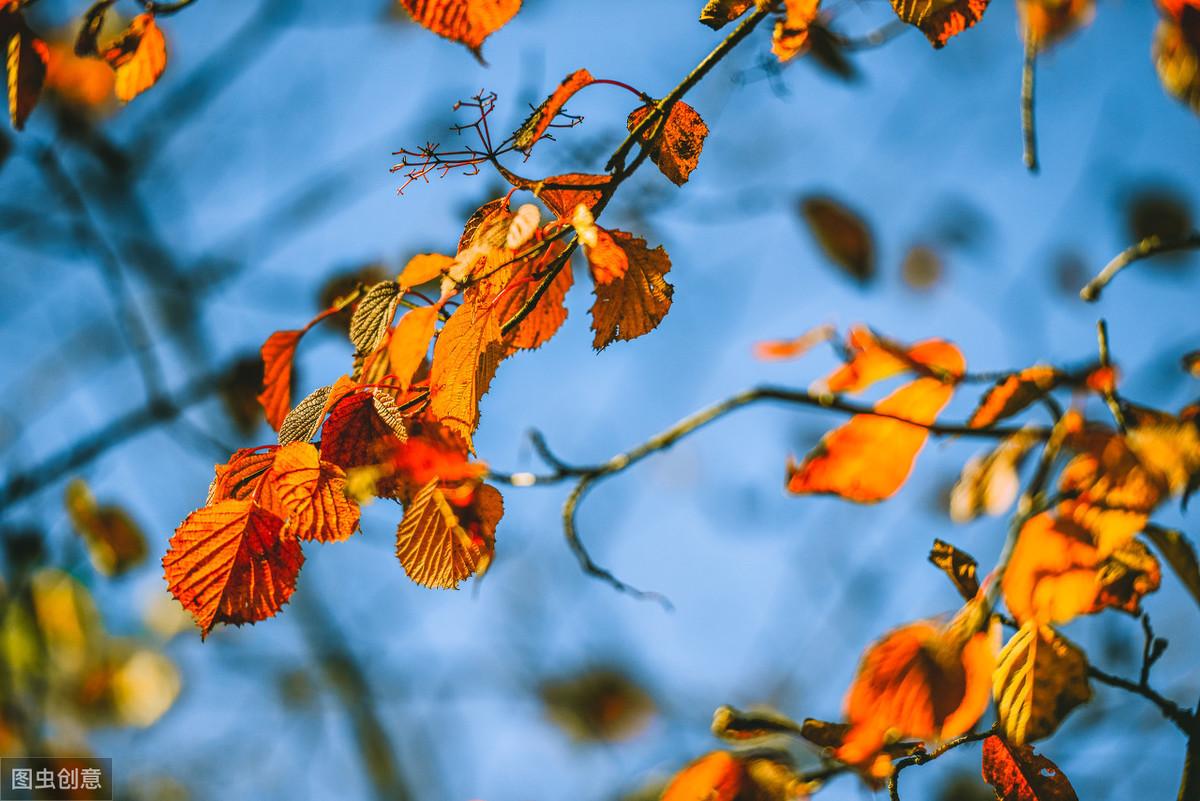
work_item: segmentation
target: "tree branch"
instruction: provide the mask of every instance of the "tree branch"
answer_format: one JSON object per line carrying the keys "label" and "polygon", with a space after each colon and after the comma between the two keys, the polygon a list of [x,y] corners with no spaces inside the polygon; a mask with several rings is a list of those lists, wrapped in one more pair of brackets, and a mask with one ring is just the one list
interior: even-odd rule
{"label": "tree branch", "polygon": [[1148,237],[1123,251],[1113,259],[1086,285],[1080,291],[1080,299],[1089,302],[1094,302],[1098,300],[1104,288],[1124,269],[1139,261],[1159,254],[1200,249],[1200,232],[1194,232],[1189,235],[1178,239],[1164,240],[1156,235]]}
{"label": "tree branch", "polygon": [[899,781],[900,773],[906,768],[925,764],[962,745],[981,741],[997,733],[999,723],[995,723],[988,729],[983,731],[965,734],[947,741],[931,751],[919,751],[894,763],[894,770],[887,783],[890,801],[899,801]]}

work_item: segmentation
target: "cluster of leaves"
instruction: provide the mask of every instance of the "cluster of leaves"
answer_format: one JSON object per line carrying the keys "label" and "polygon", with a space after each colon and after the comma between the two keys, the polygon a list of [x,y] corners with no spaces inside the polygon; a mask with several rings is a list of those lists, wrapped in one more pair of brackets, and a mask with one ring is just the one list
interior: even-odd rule
{"label": "cluster of leaves", "polygon": [[112,92],[121,103],[128,102],[156,83],[166,67],[167,55],[165,38],[156,21],[156,16],[171,11],[157,8],[155,2],[142,3],[146,10],[135,16],[116,33],[104,38],[103,33],[109,28],[109,11],[117,0],[98,0],[84,14],[73,46],[64,42],[48,43],[37,35],[26,22],[21,0],[3,0],[0,4],[0,39],[6,44],[9,112],[13,127],[20,130],[35,107],[44,88],[49,88],[83,107],[101,106]]}
{"label": "cluster of leaves", "polygon": [[[1134,405],[1117,394],[1115,369],[1105,360],[1075,372],[1040,364],[1001,377],[982,397],[963,430],[994,433],[999,443],[967,464],[953,494],[952,515],[957,520],[1008,513],[1017,498],[1023,456],[1040,446],[1040,460],[1013,518],[1008,545],[992,573],[981,583],[975,559],[948,543],[936,540],[929,559],[946,572],[965,602],[951,617],[918,620],[891,631],[867,649],[845,699],[845,721],[796,724],[775,713],[750,715],[719,709],[713,731],[734,742],[790,733],[820,748],[830,765],[812,775],[797,772],[784,754],[716,751],[681,771],[663,798],[681,801],[686,798],[791,798],[814,792],[829,775],[850,768],[873,787],[892,776],[897,767],[927,760],[926,744],[956,743],[973,730],[993,702],[996,719],[983,750],[983,774],[1003,799],[1074,798],[1069,781],[1027,745],[1052,735],[1069,713],[1092,698],[1088,655],[1058,629],[1075,618],[1111,609],[1138,616],[1142,597],[1159,589],[1162,570],[1154,546],[1200,605],[1200,572],[1195,551],[1184,535],[1153,524],[1150,516],[1172,497],[1184,500],[1200,483],[1200,403],[1172,413]],[[890,499],[906,481],[940,411],[970,378],[958,348],[937,338],[906,347],[858,327],[841,346],[847,363],[813,386],[818,395],[853,393],[900,374],[911,380],[828,434],[800,463],[789,466],[789,492],[830,494],[862,504]],[[1052,393],[1065,389],[1101,395],[1113,412],[1113,423],[1087,419],[1076,407],[1062,412]],[[795,340],[763,344],[759,351],[772,359],[799,354],[831,334],[821,328]],[[1038,405],[1045,406],[1055,417],[1054,426],[1002,429],[997,425]],[[1144,675],[1166,643],[1148,635]],[[1013,631],[1001,648],[1002,621]]]}

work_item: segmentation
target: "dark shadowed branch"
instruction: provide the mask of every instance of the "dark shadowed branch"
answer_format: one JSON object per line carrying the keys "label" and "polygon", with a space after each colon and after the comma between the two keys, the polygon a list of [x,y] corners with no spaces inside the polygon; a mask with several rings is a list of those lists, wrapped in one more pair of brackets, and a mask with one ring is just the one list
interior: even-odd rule
{"label": "dark shadowed branch", "polygon": [[1164,240],[1156,235],[1148,237],[1123,251],[1113,259],[1090,281],[1080,291],[1080,296],[1084,301],[1093,302],[1098,300],[1105,287],[1124,269],[1139,261],[1161,254],[1200,249],[1200,232],[1194,232],[1190,235],[1178,239]]}

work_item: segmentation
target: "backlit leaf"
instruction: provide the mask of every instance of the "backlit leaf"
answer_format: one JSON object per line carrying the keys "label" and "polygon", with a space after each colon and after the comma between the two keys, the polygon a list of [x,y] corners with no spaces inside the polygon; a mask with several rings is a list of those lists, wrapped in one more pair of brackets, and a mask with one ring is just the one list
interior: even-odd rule
{"label": "backlit leaf", "polygon": [[1051,366],[1037,365],[1000,379],[984,396],[979,405],[968,420],[968,425],[974,428],[984,428],[1017,414],[1039,400],[1068,377]]}
{"label": "backlit leaf", "polygon": [[15,2],[0,8],[0,40],[5,46],[9,116],[15,130],[22,130],[29,115],[38,101],[45,79],[50,56],[48,46],[30,30]]}
{"label": "backlit leaf", "polygon": [[513,146],[528,155],[534,144],[543,137],[568,100],[576,93],[593,82],[594,78],[587,69],[579,69],[566,77],[548,98],[540,104],[517,130],[513,137]]}
{"label": "backlit leaf", "polygon": [[292,595],[303,558],[298,540],[280,538],[284,520],[250,500],[223,500],[194,512],[176,529],[163,560],[165,575],[170,592],[193,616],[203,636],[207,636],[215,623],[222,622],[236,625],[263,620],[276,614]]}
{"label": "backlit leaf", "polygon": [[438,35],[464,44],[480,59],[481,47],[486,38],[504,26],[521,9],[521,0],[398,0],[416,22]]}
{"label": "backlit leaf", "polygon": [[299,403],[287,414],[279,428],[278,443],[282,446],[296,441],[307,442],[313,439],[320,427],[325,414],[332,386],[323,386],[314,390]]}
{"label": "backlit leaf", "polygon": [[591,308],[594,349],[600,350],[617,340],[632,340],[655,329],[669,311],[674,288],[664,279],[671,267],[670,259],[661,246],[650,251],[644,240],[618,230],[608,232],[628,259],[628,270],[619,279],[595,285],[596,300]]}
{"label": "backlit leaf", "polygon": [[1066,622],[1093,609],[1098,592],[1097,569],[1101,559],[1087,531],[1070,519],[1056,518],[1050,513],[1040,513],[1024,523],[1004,573],[1001,584],[1006,605],[1016,621],[1043,624]]}
{"label": "backlit leaf", "polygon": [[[673,105],[661,130],[650,149],[650,157],[664,175],[675,184],[680,186],[687,181],[691,172],[697,167],[704,141],[709,132],[708,126],[693,108],[681,100]],[[651,103],[635,109],[627,118],[627,127],[630,132],[635,131],[651,113],[657,111],[657,103]],[[643,128],[639,138],[644,145],[660,124],[656,121]]]}
{"label": "backlit leaf", "polygon": [[754,353],[757,358],[764,360],[777,360],[797,358],[805,354],[813,347],[819,344],[831,340],[836,333],[834,326],[830,324],[825,324],[815,327],[796,338],[787,340],[770,340],[756,343],[754,347]]}
{"label": "backlit leaf", "polygon": [[263,344],[261,351],[264,366],[263,377],[263,389],[257,398],[262,405],[268,423],[277,431],[281,428],[291,406],[291,382],[295,352],[301,338],[307,329],[275,331]]}
{"label": "backlit leaf", "polygon": [[484,308],[468,297],[453,313],[440,332],[435,346],[430,378],[430,407],[433,414],[442,424],[468,441],[478,425],[480,401],[486,392],[504,354],[499,322],[492,310]]}
{"label": "backlit leaf", "polygon": [[369,288],[356,307],[351,319],[349,337],[359,355],[366,355],[375,350],[387,333],[392,321],[400,295],[399,283],[388,281],[379,283]]}
{"label": "backlit leaf", "polygon": [[[505,338],[504,343],[507,351],[536,349],[550,340],[566,320],[568,315],[565,299],[574,279],[570,264],[562,266],[535,307]],[[540,282],[519,275],[508,284],[494,303],[493,312],[499,321],[511,319],[532,297]],[[535,275],[544,272],[561,254],[565,246],[557,242],[550,245],[542,256],[531,262],[528,270]]]}
{"label": "backlit leaf", "polygon": [[[787,489],[797,494],[832,494],[860,503],[874,503],[891,497],[907,480],[917,456],[928,436],[927,425],[932,424],[953,395],[954,385],[929,377],[918,379],[898,389],[875,405],[876,414],[859,414],[825,436],[817,447],[798,465],[789,465]],[[940,363],[938,367],[959,374],[966,368],[958,351],[952,347],[952,357]]]}
{"label": "backlit leaf", "polygon": [[133,18],[127,28],[116,39],[105,46],[102,56],[115,72],[114,92],[120,101],[128,102],[155,84],[165,69],[167,58],[165,38],[156,23],[153,14],[143,13]]}
{"label": "backlit leaf", "polygon": [[799,207],[801,216],[824,255],[850,277],[861,284],[867,284],[875,275],[875,246],[871,232],[866,222],[856,213],[839,201],[829,196],[813,195],[801,199]]}
{"label": "backlit leaf", "polygon": [[968,554],[939,539],[935,539],[928,558],[930,562],[944,571],[964,599],[968,601],[975,597],[979,589],[976,560]]}
{"label": "backlit leaf", "polygon": [[739,797],[744,781],[743,763],[727,751],[715,751],[701,757],[689,764],[675,775],[661,796],[661,801],[734,801]]}
{"label": "backlit leaf", "polygon": [[1154,62],[1161,82],[1166,91],[1190,106],[1196,113],[1200,114],[1200,34],[1194,32],[1200,30],[1200,8],[1190,3],[1179,3],[1179,18],[1164,18],[1156,29],[1153,47]]}
{"label": "backlit leaf", "polygon": [[994,789],[997,801],[1077,801],[1077,796],[1068,779],[1052,761],[1037,753],[1029,746],[1011,744],[1001,737],[993,735],[984,740],[982,751],[982,777]]}
{"label": "backlit leaf", "polygon": [[1095,11],[1095,0],[1018,0],[1017,6],[1021,28],[1025,36],[1033,45],[1036,50],[1043,50],[1061,40],[1075,31],[1091,22]]}
{"label": "backlit leaf", "polygon": [[863,391],[878,382],[905,372],[913,372],[951,379],[963,372],[961,354],[953,344],[941,339],[927,339],[909,346],[883,338],[864,326],[856,326],[850,330],[845,346],[850,359],[824,379],[815,382],[812,388],[816,393],[854,393]]}
{"label": "backlit leaf", "polygon": [[402,288],[412,288],[439,279],[454,264],[454,258],[441,254],[432,253],[430,254],[419,254],[411,258],[396,280]]}
{"label": "backlit leaf", "polygon": [[397,532],[396,553],[406,573],[415,583],[432,588],[456,589],[459,583],[474,574],[489,561],[494,545],[494,531],[503,511],[503,505],[498,492],[487,485],[480,485],[467,507],[456,507],[445,497],[436,478],[424,486],[408,504]]}
{"label": "backlit leaf", "polygon": [[410,310],[402,316],[392,334],[388,347],[388,357],[392,372],[403,390],[407,389],[428,353],[430,344],[434,334],[439,313],[438,307],[430,306]]}
{"label": "backlit leaf", "polygon": [[949,513],[952,520],[959,523],[968,522],[983,514],[991,516],[1000,516],[1009,510],[1016,499],[1019,489],[1019,467],[1031,448],[1039,441],[1032,432],[1020,432],[1006,438],[985,454],[973,456],[966,463],[958,480],[950,492]]}
{"label": "backlit leaf", "polygon": [[346,480],[344,471],[334,463],[322,460],[316,447],[307,442],[293,442],[276,451],[269,478],[270,496],[274,511],[284,512],[285,522],[282,536],[325,542],[345,540],[353,534],[358,525],[359,511],[357,504],[347,498],[345,491]]}
{"label": "backlit leaf", "polygon": [[611,175],[572,173],[545,178],[535,190],[535,194],[557,217],[570,219],[577,206],[582,204],[590,209],[600,200],[603,191],[611,181]]}
{"label": "backlit leaf", "polygon": [[273,463],[277,446],[267,446],[262,448],[241,449],[233,453],[225,464],[215,466],[215,474],[209,488],[206,505],[211,506],[219,501],[230,499],[242,500],[250,497]]}
{"label": "backlit leaf", "polygon": [[820,0],[785,0],[783,17],[776,21],[772,38],[772,52],[780,62],[786,62],[805,51],[808,47],[810,27],[817,17]]}
{"label": "backlit leaf", "polygon": [[755,4],[755,0],[708,0],[700,14],[699,21],[714,30],[718,30],[739,17]]}
{"label": "backlit leaf", "polygon": [[1072,710],[1091,699],[1091,692],[1087,675],[1087,660],[1082,650],[1049,627],[1031,621],[1024,624],[1002,649],[993,678],[993,693],[996,699],[998,720],[1007,742],[1021,745],[1050,736]]}
{"label": "backlit leaf", "polygon": [[334,402],[321,432],[320,457],[350,472],[353,468],[384,466],[384,475],[377,487],[377,495],[390,497],[405,490],[392,480],[390,466],[395,453],[403,444],[396,431],[379,413],[374,390],[354,390]]}
{"label": "backlit leaf", "polygon": [[901,20],[919,28],[935,48],[943,47],[949,39],[978,22],[987,8],[990,0],[891,0],[893,8]]}

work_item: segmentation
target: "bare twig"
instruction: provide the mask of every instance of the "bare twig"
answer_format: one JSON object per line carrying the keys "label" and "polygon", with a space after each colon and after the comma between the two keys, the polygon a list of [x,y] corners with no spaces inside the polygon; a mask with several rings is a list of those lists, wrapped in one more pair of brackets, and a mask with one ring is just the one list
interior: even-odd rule
{"label": "bare twig", "polygon": [[981,741],[995,734],[998,728],[998,723],[983,731],[965,734],[947,741],[931,751],[919,751],[894,763],[894,770],[887,783],[890,801],[899,801],[899,778],[902,771],[907,768],[925,764],[962,745]]}
{"label": "bare twig", "polygon": [[1039,169],[1036,135],[1035,110],[1035,89],[1037,45],[1033,36],[1027,32],[1024,38],[1024,51],[1021,88],[1021,114],[1023,141],[1023,160],[1026,167],[1031,173],[1037,173]]}
{"label": "bare twig", "polygon": [[1093,302],[1098,300],[1104,288],[1124,269],[1139,261],[1159,254],[1200,249],[1200,231],[1177,239],[1165,240],[1156,235],[1148,237],[1123,251],[1114,258],[1086,285],[1082,288],[1079,294],[1084,301]]}

